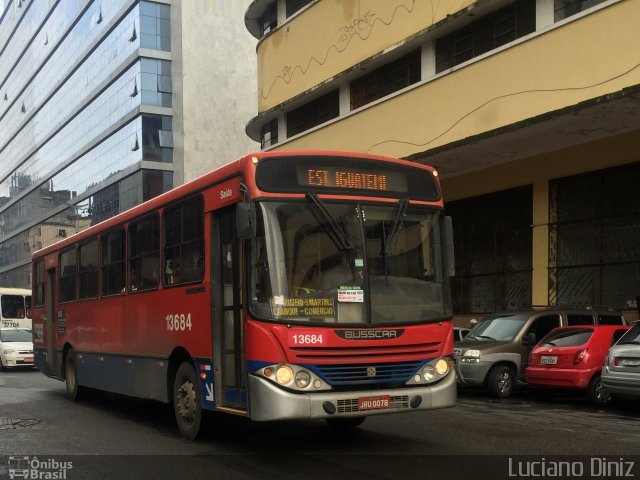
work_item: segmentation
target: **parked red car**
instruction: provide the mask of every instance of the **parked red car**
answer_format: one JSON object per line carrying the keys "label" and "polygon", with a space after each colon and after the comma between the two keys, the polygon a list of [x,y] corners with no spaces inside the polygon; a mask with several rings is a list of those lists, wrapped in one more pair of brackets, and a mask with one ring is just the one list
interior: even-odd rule
{"label": "parked red car", "polygon": [[600,379],[600,373],[609,348],[631,327],[625,326],[584,325],[557,328],[542,338],[532,351],[526,373],[526,379],[527,383],[537,388],[540,393],[551,396],[555,390],[566,389],[577,389],[586,390],[587,396],[591,402],[597,405],[604,405],[610,402],[611,396],[604,387]]}

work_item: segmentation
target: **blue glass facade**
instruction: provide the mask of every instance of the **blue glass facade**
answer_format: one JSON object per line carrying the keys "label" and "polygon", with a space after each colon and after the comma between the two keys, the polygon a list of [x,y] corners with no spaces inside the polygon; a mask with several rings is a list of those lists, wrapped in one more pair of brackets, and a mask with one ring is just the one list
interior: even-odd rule
{"label": "blue glass facade", "polygon": [[65,0],[60,2],[14,1],[8,3],[0,19],[0,286],[29,287],[30,260],[32,252],[172,188],[173,154],[171,65],[163,51],[171,51],[170,5],[145,1],[113,0],[106,2],[88,2],[84,0]]}

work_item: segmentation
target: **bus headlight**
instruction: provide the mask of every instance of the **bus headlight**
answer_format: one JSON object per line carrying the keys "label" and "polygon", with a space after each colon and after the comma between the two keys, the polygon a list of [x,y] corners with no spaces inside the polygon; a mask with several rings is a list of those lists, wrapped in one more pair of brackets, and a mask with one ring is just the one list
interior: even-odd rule
{"label": "bus headlight", "polygon": [[453,364],[453,360],[448,357],[440,357],[422,365],[419,370],[415,372],[412,376],[406,383],[408,385],[425,385],[440,381],[449,373]]}
{"label": "bus headlight", "polygon": [[436,362],[435,369],[438,374],[442,376],[446,374],[448,371],[449,367],[448,362],[444,359],[441,358]]}
{"label": "bus headlight", "polygon": [[293,372],[291,368],[285,365],[286,366],[279,366],[276,371],[276,380],[279,384],[284,385],[289,384],[293,377]]}
{"label": "bus headlight", "polygon": [[434,379],[435,375],[435,370],[433,366],[432,365],[428,365],[423,368],[422,372],[424,379],[428,382],[432,381]]}
{"label": "bus headlight", "polygon": [[286,387],[288,390],[311,392],[320,391],[327,391],[332,389],[331,385],[318,375],[308,368],[294,364],[272,364],[260,368],[252,372],[253,375],[266,379],[280,386]]}
{"label": "bus headlight", "polygon": [[295,376],[295,381],[296,385],[300,388],[306,388],[311,382],[311,377],[309,373],[303,370],[300,370]]}

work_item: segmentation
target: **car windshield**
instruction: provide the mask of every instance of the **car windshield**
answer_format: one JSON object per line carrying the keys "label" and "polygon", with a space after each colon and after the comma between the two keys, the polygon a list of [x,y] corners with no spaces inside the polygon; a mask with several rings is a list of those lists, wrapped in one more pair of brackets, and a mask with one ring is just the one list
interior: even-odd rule
{"label": "car windshield", "polygon": [[488,341],[511,341],[517,334],[530,316],[529,314],[501,314],[487,316],[484,320],[477,324],[467,335],[465,339]]}
{"label": "car windshield", "polygon": [[634,326],[625,333],[620,339],[617,343],[617,345],[626,344],[640,344],[640,322],[634,324]]}
{"label": "car windshield", "polygon": [[569,329],[560,329],[552,331],[541,340],[540,344],[544,346],[567,347],[584,345],[589,340],[593,333],[593,329],[579,328],[573,328]]}
{"label": "car windshield", "polygon": [[0,330],[0,341],[4,343],[5,342],[32,342],[32,330],[28,329],[12,329],[10,330]]}
{"label": "car windshield", "polygon": [[266,202],[260,204],[257,238],[251,242],[250,292],[252,313],[258,318],[290,322],[357,324],[393,324],[440,320],[451,315],[448,278],[443,269],[442,218],[439,210],[409,207],[406,202],[388,205],[366,205],[359,203],[325,203],[310,194],[305,202]]}

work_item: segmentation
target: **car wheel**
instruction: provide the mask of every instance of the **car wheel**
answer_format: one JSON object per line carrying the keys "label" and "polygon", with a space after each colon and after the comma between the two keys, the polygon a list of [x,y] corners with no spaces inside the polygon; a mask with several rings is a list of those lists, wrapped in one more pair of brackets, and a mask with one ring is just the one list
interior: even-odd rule
{"label": "car wheel", "polygon": [[339,429],[350,429],[357,428],[365,421],[366,417],[348,417],[346,418],[325,418],[326,421],[331,427]]}
{"label": "car wheel", "polygon": [[510,367],[503,365],[498,365],[491,369],[488,375],[487,386],[490,393],[497,398],[506,398],[510,396],[512,392],[514,384],[514,372]]}
{"label": "car wheel", "polygon": [[588,399],[595,405],[599,406],[603,406],[609,404],[613,398],[602,382],[600,375],[596,375],[591,381],[588,387],[587,392]]}
{"label": "car wheel", "polygon": [[173,399],[174,412],[177,426],[181,435],[187,439],[194,440],[197,436],[199,432],[202,418],[201,395],[198,381],[194,367],[190,363],[184,362],[179,367],[174,380]]}
{"label": "car wheel", "polygon": [[74,401],[80,400],[83,396],[85,389],[78,384],[78,379],[75,355],[74,351],[71,349],[66,353],[64,364],[65,382],[68,398]]}

